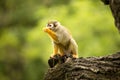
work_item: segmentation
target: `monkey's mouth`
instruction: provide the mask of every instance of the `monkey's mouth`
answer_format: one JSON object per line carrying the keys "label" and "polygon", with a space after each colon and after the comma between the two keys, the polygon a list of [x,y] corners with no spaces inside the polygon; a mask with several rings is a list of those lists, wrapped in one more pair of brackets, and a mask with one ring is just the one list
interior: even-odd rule
{"label": "monkey's mouth", "polygon": [[48,28],[53,31],[54,31],[54,28],[52,27],[46,27]]}

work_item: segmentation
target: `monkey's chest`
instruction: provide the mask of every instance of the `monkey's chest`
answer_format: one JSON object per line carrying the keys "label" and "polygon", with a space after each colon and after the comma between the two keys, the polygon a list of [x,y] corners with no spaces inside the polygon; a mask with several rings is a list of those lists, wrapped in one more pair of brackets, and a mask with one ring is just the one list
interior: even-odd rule
{"label": "monkey's chest", "polygon": [[65,50],[68,50],[69,49],[70,41],[69,39],[67,42],[62,42],[64,43],[60,42],[58,43],[54,42],[56,46],[57,44],[58,48]]}

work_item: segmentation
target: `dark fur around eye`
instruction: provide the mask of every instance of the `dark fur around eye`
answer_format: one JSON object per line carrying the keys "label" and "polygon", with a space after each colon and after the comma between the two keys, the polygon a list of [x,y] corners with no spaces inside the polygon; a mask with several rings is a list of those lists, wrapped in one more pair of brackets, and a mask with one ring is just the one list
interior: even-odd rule
{"label": "dark fur around eye", "polygon": [[47,27],[51,27],[52,25],[51,24],[47,24]]}
{"label": "dark fur around eye", "polygon": [[57,22],[54,22],[54,27],[57,27]]}
{"label": "dark fur around eye", "polygon": [[55,21],[51,21],[49,22],[48,22],[47,26],[50,27],[51,25],[52,23],[53,25],[53,27],[57,27],[58,24],[57,23],[59,22]]}

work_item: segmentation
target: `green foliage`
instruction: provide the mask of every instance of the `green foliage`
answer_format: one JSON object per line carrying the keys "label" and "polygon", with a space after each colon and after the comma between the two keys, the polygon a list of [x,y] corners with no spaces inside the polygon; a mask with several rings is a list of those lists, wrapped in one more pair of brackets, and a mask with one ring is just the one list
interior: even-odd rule
{"label": "green foliage", "polygon": [[50,56],[52,52],[52,44],[47,34],[42,31],[42,28],[46,26],[46,23],[50,20],[57,20],[61,22],[61,24],[68,28],[73,36],[77,42],[79,47],[79,56],[82,57],[97,56],[101,56],[111,54],[116,52],[120,50],[120,36],[116,28],[115,27],[113,18],[111,13],[109,7],[104,5],[103,3],[99,1],[89,0],[1,0],[0,5],[0,58],[0,80],[42,80],[45,72],[48,68],[47,61]]}

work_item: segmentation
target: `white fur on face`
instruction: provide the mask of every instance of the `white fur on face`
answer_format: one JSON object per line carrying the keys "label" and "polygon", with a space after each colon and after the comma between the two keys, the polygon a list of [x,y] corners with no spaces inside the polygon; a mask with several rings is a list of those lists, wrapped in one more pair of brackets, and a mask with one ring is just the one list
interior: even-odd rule
{"label": "white fur on face", "polygon": [[47,27],[52,28],[55,26],[52,24],[48,24]]}

